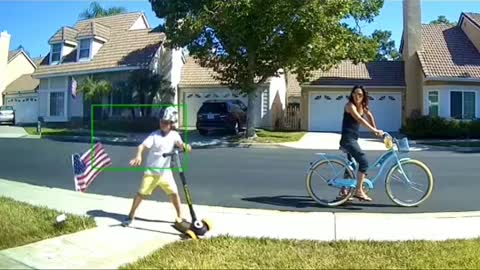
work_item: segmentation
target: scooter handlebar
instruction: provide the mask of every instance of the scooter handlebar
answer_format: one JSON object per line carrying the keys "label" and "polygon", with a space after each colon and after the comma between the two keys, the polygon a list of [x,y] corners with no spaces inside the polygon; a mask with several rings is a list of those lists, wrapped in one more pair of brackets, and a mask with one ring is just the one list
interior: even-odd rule
{"label": "scooter handlebar", "polygon": [[168,153],[164,153],[161,155],[165,158],[166,157],[171,157],[179,153],[184,151],[174,150],[174,151]]}

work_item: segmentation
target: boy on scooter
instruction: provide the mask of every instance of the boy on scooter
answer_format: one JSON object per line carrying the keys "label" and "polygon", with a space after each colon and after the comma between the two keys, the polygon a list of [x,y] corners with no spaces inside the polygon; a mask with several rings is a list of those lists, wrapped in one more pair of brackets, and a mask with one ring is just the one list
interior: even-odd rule
{"label": "boy on scooter", "polygon": [[144,149],[149,149],[146,161],[146,168],[141,186],[133,201],[130,213],[128,217],[122,224],[124,227],[130,225],[134,218],[135,212],[142,200],[150,196],[156,188],[160,187],[169,197],[176,211],[177,216],[175,222],[180,223],[186,220],[181,218],[181,204],[176,183],[174,179],[172,171],[170,169],[171,157],[163,157],[163,154],[172,152],[175,146],[188,153],[191,152],[191,146],[184,143],[178,132],[174,130],[174,125],[177,121],[178,117],[178,111],[173,107],[167,107],[160,119],[160,129],[153,132],[138,146],[138,150],[136,156],[130,162],[130,166],[141,166]]}

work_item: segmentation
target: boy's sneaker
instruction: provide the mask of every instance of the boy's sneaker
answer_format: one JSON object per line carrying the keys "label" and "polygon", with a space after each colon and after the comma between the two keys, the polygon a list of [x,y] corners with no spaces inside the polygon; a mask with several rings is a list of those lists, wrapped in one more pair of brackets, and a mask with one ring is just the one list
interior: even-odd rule
{"label": "boy's sneaker", "polygon": [[130,219],[128,216],[122,223],[121,225],[124,227],[126,227],[130,226],[133,221],[133,219]]}

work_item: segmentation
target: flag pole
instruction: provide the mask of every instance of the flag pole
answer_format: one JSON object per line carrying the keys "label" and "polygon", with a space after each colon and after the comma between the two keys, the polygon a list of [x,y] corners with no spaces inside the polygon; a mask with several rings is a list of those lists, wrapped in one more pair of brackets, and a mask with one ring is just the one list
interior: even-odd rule
{"label": "flag pole", "polygon": [[74,180],[73,178],[74,182],[75,191],[78,191],[77,184],[75,176],[75,170],[74,159],[74,155],[71,155],[71,160],[73,172]]}

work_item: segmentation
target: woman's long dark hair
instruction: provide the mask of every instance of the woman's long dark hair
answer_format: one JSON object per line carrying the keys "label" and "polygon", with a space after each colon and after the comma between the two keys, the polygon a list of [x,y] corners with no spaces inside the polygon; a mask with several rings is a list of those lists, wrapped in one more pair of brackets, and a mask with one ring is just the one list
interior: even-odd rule
{"label": "woman's long dark hair", "polygon": [[356,105],[354,101],[353,94],[356,89],[361,89],[363,94],[363,99],[361,104],[362,104],[363,109],[369,110],[368,104],[369,102],[368,93],[362,85],[355,85],[352,89],[349,98],[349,102],[355,105]]}

